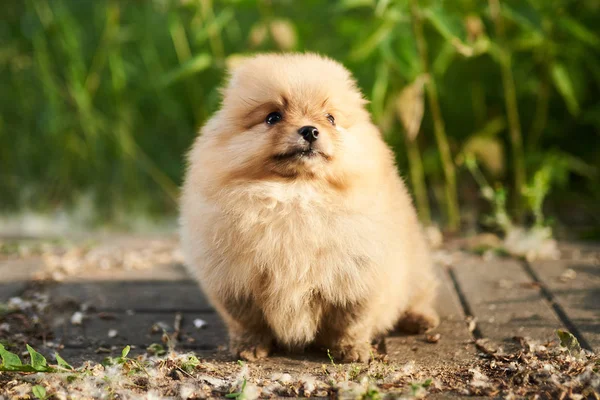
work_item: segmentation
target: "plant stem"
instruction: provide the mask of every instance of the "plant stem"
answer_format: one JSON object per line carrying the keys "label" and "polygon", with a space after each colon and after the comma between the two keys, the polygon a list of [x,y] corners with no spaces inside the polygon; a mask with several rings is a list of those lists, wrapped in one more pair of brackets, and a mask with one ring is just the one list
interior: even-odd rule
{"label": "plant stem", "polygon": [[428,227],[431,223],[431,216],[425,183],[424,171],[420,154],[416,138],[412,140],[407,137],[409,136],[404,134],[407,148],[408,159],[410,167],[411,182],[414,190],[415,200],[421,222]]}
{"label": "plant stem", "polygon": [[523,206],[523,198],[522,191],[525,186],[526,175],[524,158],[523,143],[519,117],[515,84],[512,69],[512,58],[510,53],[506,49],[504,45],[504,29],[503,20],[500,14],[500,5],[499,0],[489,0],[490,11],[495,27],[499,50],[500,63],[506,109],[508,120],[513,159],[514,179],[514,194],[513,198],[514,206],[514,214],[518,222],[522,220]]}
{"label": "plant stem", "polygon": [[[178,15],[174,13],[170,25],[170,31],[171,37],[179,63],[183,65],[192,58],[193,54],[189,43],[184,25]],[[200,103],[198,99],[198,93],[193,86],[189,84],[185,86],[195,119],[195,124],[198,124],[202,119]]]}
{"label": "plant stem", "polygon": [[418,5],[417,0],[411,0],[411,12],[415,37],[423,72],[429,76],[425,84],[430,107],[434,124],[434,131],[443,167],[445,178],[445,190],[447,217],[447,226],[450,231],[455,231],[459,229],[460,220],[456,180],[456,174],[447,137],[439,103],[436,84],[433,76],[429,75],[429,65],[427,53],[427,45],[424,36],[422,19]]}
{"label": "plant stem", "polygon": [[536,109],[528,140],[528,150],[531,151],[535,149],[540,139],[541,135],[547,124],[548,116],[548,111],[550,92],[549,76],[548,71],[544,71],[540,84],[536,105]]}
{"label": "plant stem", "polygon": [[476,78],[471,84],[471,98],[475,121],[475,125],[477,129],[481,128],[485,125],[487,113],[487,108],[484,89],[483,85],[480,78]]}
{"label": "plant stem", "polygon": [[[208,31],[211,49],[213,54],[215,58],[219,64],[223,64],[225,59],[225,54],[224,47],[220,32],[214,27],[209,27]],[[212,0],[200,0],[201,10],[201,14],[204,24],[209,25],[214,22],[215,18]]]}

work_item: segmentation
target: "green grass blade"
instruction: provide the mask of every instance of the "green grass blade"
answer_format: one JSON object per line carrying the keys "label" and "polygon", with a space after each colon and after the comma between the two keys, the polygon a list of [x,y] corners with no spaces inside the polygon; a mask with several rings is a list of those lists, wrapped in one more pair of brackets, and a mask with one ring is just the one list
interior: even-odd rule
{"label": "green grass blade", "polygon": [[212,62],[212,57],[206,53],[202,53],[192,58],[177,68],[165,74],[159,83],[161,87],[166,87],[188,77],[201,72],[209,68]]}
{"label": "green grass blade", "polygon": [[573,115],[579,114],[580,109],[578,100],[577,100],[571,79],[569,73],[564,65],[559,63],[553,63],[551,72],[554,84],[564,100],[570,113]]}

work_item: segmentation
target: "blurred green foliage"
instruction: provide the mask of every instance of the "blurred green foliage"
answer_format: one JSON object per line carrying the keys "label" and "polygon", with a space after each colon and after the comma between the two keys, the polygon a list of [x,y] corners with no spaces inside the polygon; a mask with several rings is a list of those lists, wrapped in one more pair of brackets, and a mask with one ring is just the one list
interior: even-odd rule
{"label": "blurred green foliage", "polygon": [[[591,205],[596,216],[600,202],[600,2],[596,0],[419,1],[397,0],[260,0],[4,0],[0,18],[0,211],[49,210],[69,206],[90,195],[104,220],[121,211],[162,215],[176,213],[177,194],[184,167],[184,155],[201,125],[219,105],[218,89],[227,67],[239,55],[272,50],[318,51],[342,62],[353,71],[369,100],[373,117],[396,152],[400,169],[416,190],[420,214],[428,219],[430,201],[434,216],[449,221],[448,199],[457,191],[463,208],[475,201],[467,188],[475,187],[473,179],[462,163],[466,156],[474,156],[492,181],[504,183],[518,200],[512,204],[515,212],[533,201],[538,212],[541,196],[534,191],[537,186],[558,205],[573,200]],[[451,165],[440,162],[440,142],[433,133],[436,121],[444,124]],[[433,92],[418,90],[417,82],[434,83],[441,115],[436,118],[425,98]],[[426,43],[426,59],[420,57],[414,27],[418,15]],[[524,149],[524,165],[519,165],[519,149],[515,150],[515,128]],[[449,187],[448,168],[456,169],[457,188]],[[544,171],[544,185],[533,184],[540,171]],[[515,104],[510,104],[512,78]],[[500,14],[490,12],[496,3]],[[518,181],[520,171],[525,181]]]}

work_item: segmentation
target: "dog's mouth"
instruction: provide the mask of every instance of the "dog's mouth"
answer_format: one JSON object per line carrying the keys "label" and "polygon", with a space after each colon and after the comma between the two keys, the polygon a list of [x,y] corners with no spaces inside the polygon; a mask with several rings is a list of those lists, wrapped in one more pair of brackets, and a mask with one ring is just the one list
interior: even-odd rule
{"label": "dog's mouth", "polygon": [[277,161],[299,160],[304,159],[310,159],[320,157],[326,159],[330,158],[326,154],[320,151],[313,148],[304,149],[299,147],[298,149],[294,149],[290,151],[283,153],[276,154],[273,158]]}

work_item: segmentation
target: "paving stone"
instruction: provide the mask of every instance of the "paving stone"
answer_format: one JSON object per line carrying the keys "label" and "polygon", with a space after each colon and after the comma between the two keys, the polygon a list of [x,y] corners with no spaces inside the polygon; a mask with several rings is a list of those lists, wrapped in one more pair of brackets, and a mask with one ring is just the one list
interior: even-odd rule
{"label": "paving stone", "polygon": [[570,261],[538,261],[531,263],[531,267],[544,286],[548,289],[551,299],[565,312],[567,317],[595,352],[600,352],[600,262]]}
{"label": "paving stone", "polygon": [[12,297],[17,296],[22,292],[30,281],[33,274],[43,266],[41,258],[35,257],[31,258],[23,259],[13,259],[0,261],[0,302],[5,302]]}
{"label": "paving stone", "polygon": [[84,268],[71,275],[66,275],[62,281],[66,283],[77,282],[94,282],[117,281],[127,282],[134,281],[147,281],[151,282],[166,281],[184,281],[193,282],[187,273],[184,266],[178,263],[170,263],[166,264],[159,264],[144,268],[136,269],[126,269],[121,267],[104,269],[96,267],[90,268],[91,267]]}
{"label": "paving stone", "polygon": [[[436,308],[441,318],[440,326],[426,335],[392,335],[386,339],[386,344],[388,355],[391,360],[402,362],[413,361],[421,367],[432,365],[440,366],[441,365],[462,364],[472,359],[475,352],[472,343],[472,338],[467,328],[465,317],[458,297],[454,290],[453,285],[445,269],[439,267],[435,269],[441,281],[438,295]],[[440,340],[436,343],[429,343],[426,339],[427,335],[434,336],[440,334]]]}
{"label": "paving stone", "polygon": [[70,282],[55,284],[48,288],[51,298],[57,301],[64,301],[68,299],[87,304],[98,310],[109,311],[123,311],[127,310],[157,312],[191,311],[196,312],[206,312],[213,309],[194,281],[188,279],[179,281],[88,281]]}
{"label": "paving stone", "polygon": [[528,276],[520,262],[512,259],[499,259],[484,261],[480,258],[473,256],[466,259],[458,265],[453,265],[452,270],[460,287],[465,300],[476,319],[477,329],[484,337],[499,342],[513,342],[512,337],[517,336],[527,336],[533,339],[544,341],[555,338],[555,330],[564,326],[542,296],[539,286]]}
{"label": "paving stone", "polygon": [[[156,314],[144,313],[136,313],[131,315],[124,313],[88,313],[81,325],[73,325],[66,317],[54,324],[54,342],[61,343],[70,348],[80,348],[90,350],[94,350],[99,347],[110,348],[114,346],[123,347],[127,345],[133,345],[144,348],[153,343],[161,343],[163,331],[161,326],[165,328],[168,333],[172,333],[175,318],[175,314],[165,313]],[[213,350],[219,346],[227,344],[227,332],[219,318],[215,313],[181,313],[182,317],[179,344],[181,348]],[[197,329],[194,325],[194,319],[201,319],[206,322],[205,328]],[[109,336],[111,331],[114,331],[114,337]]]}
{"label": "paving stone", "polygon": [[6,302],[12,297],[18,296],[25,288],[27,283],[25,280],[20,282],[0,283],[0,303]]}

